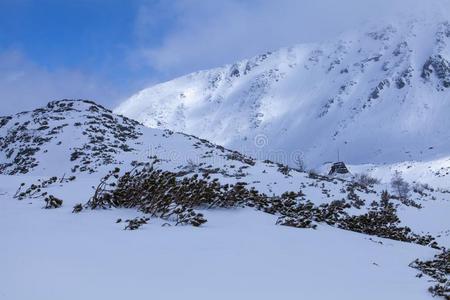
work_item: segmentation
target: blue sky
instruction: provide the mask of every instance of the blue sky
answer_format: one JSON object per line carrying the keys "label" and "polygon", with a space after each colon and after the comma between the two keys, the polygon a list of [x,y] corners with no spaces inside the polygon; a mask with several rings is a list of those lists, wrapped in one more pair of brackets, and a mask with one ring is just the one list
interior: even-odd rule
{"label": "blue sky", "polygon": [[[0,5],[0,51],[18,51],[29,60],[43,68],[50,71],[57,70],[61,68],[80,70],[105,76],[114,81],[115,84],[134,79],[135,76],[143,76],[139,69],[131,68],[127,60],[130,51],[140,42],[140,37],[136,34],[137,17],[144,1],[108,0],[77,0],[42,0],[38,1],[26,0],[1,0]],[[147,43],[155,45],[160,43],[166,29],[170,27],[170,23],[161,20],[158,27],[149,27]],[[159,1],[148,1],[144,3],[158,11]],[[146,69],[149,74],[152,70]]]}
{"label": "blue sky", "polygon": [[332,38],[344,31],[355,28],[366,22],[380,22],[381,18],[413,9],[422,14],[426,9],[437,8],[441,11],[450,8],[450,0],[276,0],[66,0],[0,0],[0,104],[0,115],[32,108],[58,98],[88,98],[112,107],[140,89],[155,83],[201,69],[214,67],[282,47],[304,42],[318,42]]}
{"label": "blue sky", "polygon": [[108,53],[112,58],[122,55],[124,46],[133,43],[132,34],[134,17],[137,9],[136,2],[118,1],[58,1],[54,0],[32,1],[22,1],[2,1],[0,5],[0,34],[3,47],[16,47],[24,51],[28,57],[44,66],[51,68],[57,67],[61,64],[72,67],[94,68],[93,63],[97,66],[98,62],[105,62],[104,53]]}
{"label": "blue sky", "polygon": [[0,79],[0,101],[5,104],[0,111],[0,115],[32,108],[37,104],[43,104],[56,98],[91,98],[110,105],[114,105],[133,92],[149,84],[168,78],[163,76],[150,64],[140,62],[139,48],[145,47],[158,47],[174,24],[172,5],[167,1],[107,0],[0,0],[0,74],[4,79]]}

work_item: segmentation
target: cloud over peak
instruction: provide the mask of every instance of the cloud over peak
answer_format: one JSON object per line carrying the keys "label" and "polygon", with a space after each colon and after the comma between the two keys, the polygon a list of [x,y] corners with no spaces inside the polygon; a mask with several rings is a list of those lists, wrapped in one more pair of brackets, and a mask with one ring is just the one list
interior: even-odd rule
{"label": "cloud over peak", "polygon": [[[329,39],[345,31],[357,28],[365,23],[377,23],[414,16],[420,17],[439,14],[445,18],[449,16],[450,0],[343,0],[339,1],[331,0],[281,0],[277,1],[261,0],[237,1],[239,0],[219,1],[178,0],[173,5],[172,15],[176,20],[159,45],[141,45],[137,52],[144,64],[153,68],[165,76],[174,76],[201,69],[217,66],[279,48],[305,42],[318,42]],[[141,24],[145,24],[145,19],[152,19],[153,15],[140,14]],[[139,31],[140,36],[145,36],[146,26],[140,26]]]}

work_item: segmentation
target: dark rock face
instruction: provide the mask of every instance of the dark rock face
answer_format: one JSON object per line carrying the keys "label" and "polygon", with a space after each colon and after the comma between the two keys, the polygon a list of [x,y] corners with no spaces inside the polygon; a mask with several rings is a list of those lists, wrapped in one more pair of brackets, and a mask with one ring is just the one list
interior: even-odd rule
{"label": "dark rock face", "polygon": [[386,79],[383,79],[372,92],[369,96],[369,101],[372,100],[377,99],[379,98],[382,91],[387,87],[387,88],[390,87],[390,81]]}
{"label": "dark rock face", "polygon": [[408,86],[411,84],[411,80],[414,69],[410,66],[404,71],[395,79],[395,83],[397,88],[400,89],[405,88],[403,87]]}
{"label": "dark rock face", "polygon": [[343,174],[347,174],[350,173],[344,162],[337,162],[333,164],[329,172],[329,175]]}
{"label": "dark rock face", "polygon": [[423,67],[421,77],[426,80],[430,80],[433,73],[439,81],[439,85],[445,88],[450,88],[450,62],[441,55],[436,55],[429,58],[425,63]]}
{"label": "dark rock face", "polygon": [[9,116],[5,117],[0,117],[0,128],[1,128],[6,125],[8,124],[8,122],[13,118]]}

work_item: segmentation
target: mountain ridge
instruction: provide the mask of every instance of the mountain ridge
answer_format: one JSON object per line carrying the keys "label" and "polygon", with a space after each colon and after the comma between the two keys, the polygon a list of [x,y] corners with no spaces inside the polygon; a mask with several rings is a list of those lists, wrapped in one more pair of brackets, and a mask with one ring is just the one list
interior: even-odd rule
{"label": "mountain ridge", "polygon": [[[253,156],[272,159],[275,154],[283,151],[283,158],[274,160],[293,165],[296,156],[302,156],[309,166],[316,167],[326,162],[335,160],[338,150],[345,160],[352,164],[371,163],[397,163],[402,161],[438,159],[447,156],[449,135],[445,129],[449,124],[444,112],[450,111],[450,22],[440,22],[410,21],[373,31],[347,35],[331,43],[302,45],[278,50],[222,67],[197,72],[142,90],[117,107],[114,111],[135,119],[150,127],[163,128],[190,133]],[[262,145],[256,140],[262,136],[264,140]]]}

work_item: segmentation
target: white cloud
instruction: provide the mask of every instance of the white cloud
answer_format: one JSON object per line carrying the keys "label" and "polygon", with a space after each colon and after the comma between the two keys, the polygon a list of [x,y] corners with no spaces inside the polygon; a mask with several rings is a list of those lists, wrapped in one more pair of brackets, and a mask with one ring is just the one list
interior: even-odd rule
{"label": "white cloud", "polygon": [[[362,22],[369,21],[383,22],[383,18],[390,18],[401,13],[420,15],[426,15],[438,11],[446,17],[449,17],[450,0],[223,0],[177,0],[169,1],[143,0],[135,20],[135,30],[131,44],[126,46],[131,54],[127,57],[123,57],[124,68],[119,70],[115,65],[89,74],[81,70],[61,68],[57,69],[49,69],[30,61],[22,52],[15,50],[0,50],[0,115],[31,109],[55,99],[68,98],[88,98],[112,107],[134,91],[150,84],[201,69],[210,68],[279,48],[303,42],[316,42],[331,38],[346,30],[358,27]],[[121,57],[115,57],[119,62]]]}
{"label": "white cloud", "polygon": [[[271,50],[304,42],[315,42],[331,38],[346,30],[354,28],[365,22],[383,22],[383,19],[402,18],[409,14],[419,16],[439,11],[447,17],[450,6],[450,0],[276,0],[249,0],[245,1],[233,0],[222,1],[178,0],[173,4],[175,23],[160,45],[156,46],[142,44],[137,57],[161,73],[163,77],[168,77],[223,64]],[[154,9],[147,16],[143,8],[139,17],[139,36],[145,36],[147,20],[149,25],[154,17]]]}
{"label": "white cloud", "polygon": [[119,95],[118,91],[103,79],[88,75],[76,70],[70,70],[62,69],[50,71],[29,61],[20,51],[14,50],[0,52],[0,115],[6,115],[26,110],[30,110],[45,104],[49,101],[66,98],[68,99],[73,98],[78,99],[82,98],[95,100],[101,103],[111,103],[111,99],[117,99]]}

